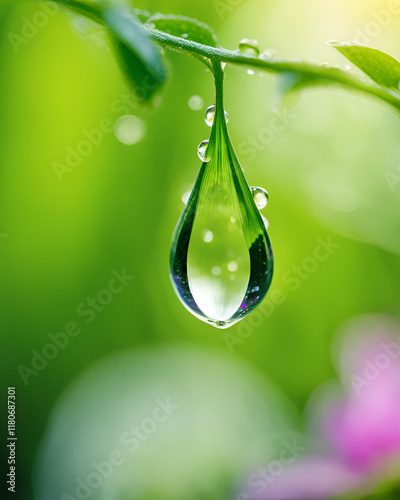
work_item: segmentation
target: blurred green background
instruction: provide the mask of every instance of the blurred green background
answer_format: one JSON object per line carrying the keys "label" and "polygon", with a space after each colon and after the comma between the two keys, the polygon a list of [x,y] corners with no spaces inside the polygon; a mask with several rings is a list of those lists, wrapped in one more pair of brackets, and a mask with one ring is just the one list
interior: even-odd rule
{"label": "blurred green background", "polygon": [[[25,19],[31,19],[43,4],[21,1],[1,24],[0,162],[1,282],[2,380],[17,388],[18,420],[18,482],[21,498],[32,498],[32,466],[56,401],[73,379],[77,380],[93,363],[118,353],[158,353],[184,344],[191,353],[204,352],[204,363],[215,376],[204,379],[216,399],[224,398],[225,379],[211,363],[219,363],[215,353],[234,368],[252,371],[278,388],[275,399],[281,406],[286,396],[301,410],[314,387],[335,374],[330,360],[330,343],[335,330],[346,320],[358,314],[376,312],[399,313],[400,267],[400,183],[389,186],[386,172],[400,174],[399,116],[383,103],[337,88],[304,91],[285,117],[285,125],[257,150],[248,151],[249,142],[261,133],[270,138],[276,78],[269,74],[249,76],[244,69],[227,66],[225,100],[231,137],[249,184],[266,187],[271,199],[263,214],[268,218],[275,259],[275,273],[270,294],[280,290],[284,299],[269,316],[251,316],[227,331],[219,331],[191,317],[176,297],[169,279],[168,259],[171,235],[184,205],[180,197],[191,187],[200,166],[195,147],[210,133],[202,115],[214,96],[212,75],[193,59],[173,52],[165,54],[170,75],[155,109],[143,109],[132,95],[97,26],[77,20],[77,16],[60,9],[27,43],[14,50],[8,34],[21,32]],[[286,0],[226,2],[169,0],[145,1],[135,2],[135,7],[196,17],[213,26],[223,47],[235,49],[242,37],[257,38],[262,49],[274,48],[279,56],[325,61],[344,67],[345,60],[324,42],[330,39],[352,40],[361,32],[367,35],[371,45],[400,57],[400,14],[370,30],[375,11],[387,8],[388,1],[303,0],[297,3]],[[125,145],[110,130],[78,165],[59,180],[52,165],[65,162],[68,147],[73,149],[106,118],[113,124],[124,115],[134,115],[127,133],[137,143]],[[24,384],[18,366],[31,367],[32,349],[42,350],[49,341],[48,334],[63,331],[68,322],[76,322],[82,330],[48,365]],[[114,272],[124,270],[135,277],[89,324],[77,311],[78,306],[107,286]],[[200,419],[192,431],[210,440],[210,451],[229,417],[219,418],[217,408],[215,419]],[[320,238],[340,245],[310,273],[310,262]],[[287,279],[297,272],[292,266],[300,266],[305,276],[297,288]],[[143,369],[141,389],[146,388],[146,373],[158,372],[157,361]],[[199,110],[191,109],[187,102],[195,94],[204,100]],[[114,498],[170,498],[164,491],[155,494]],[[100,377],[92,388],[102,400],[103,383]],[[79,428],[81,413],[77,400],[72,414]],[[197,363],[175,376],[185,379]],[[109,423],[104,414],[102,432],[107,433]],[[60,457],[67,444],[60,441]],[[204,423],[215,428],[206,434]],[[252,387],[251,376],[245,382]]]}

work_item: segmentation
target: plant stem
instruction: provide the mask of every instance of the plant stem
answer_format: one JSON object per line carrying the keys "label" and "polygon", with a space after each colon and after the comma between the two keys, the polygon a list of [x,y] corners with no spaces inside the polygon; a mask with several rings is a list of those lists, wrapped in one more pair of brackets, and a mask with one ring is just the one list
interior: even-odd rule
{"label": "plant stem", "polygon": [[154,40],[163,46],[170,49],[184,52],[194,55],[202,56],[210,59],[212,63],[216,60],[234,64],[243,65],[262,70],[277,73],[292,73],[301,75],[318,83],[323,84],[339,84],[351,89],[360,91],[367,94],[380,98],[400,111],[400,94],[394,91],[380,87],[371,81],[364,81],[342,70],[335,68],[324,67],[314,63],[292,60],[283,60],[272,58],[262,58],[254,57],[225,49],[212,47],[178,37],[156,30],[146,29]]}
{"label": "plant stem", "polygon": [[220,113],[224,114],[223,94],[224,74],[223,70],[221,66],[221,61],[218,59],[212,59],[211,64],[212,62],[212,68],[214,76],[215,83],[216,103],[216,115]]}

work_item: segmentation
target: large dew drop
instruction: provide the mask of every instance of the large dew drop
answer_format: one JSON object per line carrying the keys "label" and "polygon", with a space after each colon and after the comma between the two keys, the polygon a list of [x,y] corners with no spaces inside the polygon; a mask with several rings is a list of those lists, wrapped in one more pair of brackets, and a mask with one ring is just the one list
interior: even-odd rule
{"label": "large dew drop", "polygon": [[[203,161],[194,186],[174,233],[170,256],[170,267],[171,277],[176,293],[186,308],[198,318],[220,328],[225,328],[232,325],[247,315],[262,301],[268,290],[272,279],[273,265],[272,249],[264,221],[257,207],[253,197],[255,193],[250,190],[236,156],[228,134],[222,102],[217,103],[210,138],[207,148],[207,161]],[[259,194],[265,196],[263,189]]]}

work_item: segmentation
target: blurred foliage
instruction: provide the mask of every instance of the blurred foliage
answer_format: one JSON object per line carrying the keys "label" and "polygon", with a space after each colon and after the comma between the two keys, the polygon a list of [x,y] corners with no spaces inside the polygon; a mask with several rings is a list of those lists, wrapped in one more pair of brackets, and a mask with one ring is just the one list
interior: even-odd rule
{"label": "blurred foliage", "polygon": [[[111,353],[187,343],[195,349],[224,350],[225,356],[245,360],[278,385],[301,410],[314,386],[334,375],[329,353],[332,334],[343,321],[364,312],[386,312],[399,315],[400,185],[399,118],[391,109],[364,97],[330,89],[304,91],[290,111],[278,116],[271,109],[275,78],[250,76],[238,67],[227,67],[225,105],[230,115],[229,130],[249,184],[266,187],[271,196],[266,215],[276,259],[275,275],[270,293],[280,290],[285,300],[269,307],[271,314],[253,327],[251,316],[242,322],[251,332],[246,339],[239,337],[240,324],[227,331],[239,339],[231,354],[222,333],[193,318],[184,310],[173,292],[167,273],[170,238],[183,206],[180,196],[192,186],[199,167],[195,146],[209,133],[201,114],[213,100],[212,76],[200,64],[179,54],[168,54],[166,60],[171,79],[165,84],[162,107],[143,111],[131,87],[122,79],[103,31],[95,24],[64,10],[47,11],[35,2],[19,2],[1,23],[2,91],[0,95],[1,177],[0,188],[2,277],[0,291],[2,304],[2,352],[7,352],[1,366],[2,380],[18,389],[19,485],[22,498],[31,498],[31,467],[55,402],[71,381],[101,357]],[[229,3],[197,2],[143,0],[134,7],[197,18],[214,27],[222,45],[235,50],[242,37],[257,38],[261,47],[274,48],[281,57],[309,58],[343,66],[344,58],[323,43],[328,39],[350,40],[362,34],[366,42],[399,58],[400,15],[392,13],[383,27],[372,14],[388,8],[386,2],[375,0],[351,2],[306,0],[302,2],[249,0],[234,7]],[[144,138],[130,147],[119,142],[111,130],[59,180],[53,166],[55,161],[64,164],[70,147],[73,151],[105,119],[111,122],[131,113],[147,123]],[[18,365],[31,366],[33,348],[40,351],[49,341],[48,333],[62,332],[72,320],[80,325],[82,332],[25,386],[18,371]],[[87,324],[77,312],[79,305],[106,288],[114,271],[124,269],[136,278]],[[308,258],[313,258],[318,239],[329,236],[339,247],[312,272]],[[204,108],[198,112],[186,105],[193,94],[203,97]],[[298,265],[304,277],[297,288],[290,279],[298,277]],[[16,34],[24,40],[14,46],[9,34]],[[222,431],[221,420],[215,420],[214,435]],[[79,407],[74,416],[79,427]],[[196,432],[204,431],[200,420]]]}

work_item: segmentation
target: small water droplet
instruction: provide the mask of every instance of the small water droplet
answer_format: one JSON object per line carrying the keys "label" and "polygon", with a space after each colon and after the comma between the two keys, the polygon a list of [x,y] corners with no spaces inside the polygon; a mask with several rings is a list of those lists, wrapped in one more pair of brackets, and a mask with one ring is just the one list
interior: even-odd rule
{"label": "small water droplet", "polygon": [[345,70],[347,71],[351,70],[351,65],[350,64],[346,64],[344,67]]}
{"label": "small water droplet", "polygon": [[337,40],[330,40],[326,42],[327,45],[338,46],[336,45],[341,45],[341,42]]}
{"label": "small water droplet", "polygon": [[259,41],[246,38],[243,38],[239,43],[239,51],[243,54],[255,57],[258,57],[259,53],[258,42]]}
{"label": "small water droplet", "polygon": [[213,232],[207,229],[205,230],[204,230],[202,234],[202,238],[204,242],[208,243],[212,242],[212,241],[214,238]]}
{"label": "small water droplet", "polygon": [[195,111],[202,109],[204,105],[204,102],[202,97],[198,95],[194,95],[190,97],[188,101],[188,106],[193,110],[197,110]]}
{"label": "small water droplet", "polygon": [[[207,125],[211,127],[213,123],[215,114],[215,105],[211,105],[206,109],[205,116],[205,121]],[[225,111],[224,111],[225,115],[225,121],[227,124],[229,120],[229,116],[228,113]]]}
{"label": "small water droplet", "polygon": [[327,62],[323,62],[319,65],[322,67],[330,67],[330,64]]}
{"label": "small water droplet", "polygon": [[247,72],[248,75],[254,75],[254,70],[250,69],[248,69]]}
{"label": "small water droplet", "polygon": [[207,156],[207,150],[209,142],[208,140],[204,140],[198,145],[197,152],[200,159],[201,160],[205,162],[211,161],[209,156]]}
{"label": "small water droplet", "polygon": [[269,196],[268,193],[265,189],[258,187],[251,187],[251,189],[254,201],[256,205],[259,210],[263,209],[267,205]]}
{"label": "small water droplet", "polygon": [[155,24],[151,22],[151,23],[146,24],[146,28],[150,30],[155,30],[156,28]]}
{"label": "small water droplet", "polygon": [[272,49],[265,49],[260,56],[261,58],[270,59],[274,58],[276,55],[276,50]]}
{"label": "small water droplet", "polygon": [[187,39],[189,36],[187,33],[185,33],[181,35],[181,38]]}
{"label": "small water droplet", "polygon": [[132,115],[124,115],[117,119],[114,125],[114,131],[115,135],[120,142],[127,145],[131,145],[135,144],[141,140],[145,134],[146,129],[146,125],[144,121],[140,118],[136,116]]}

